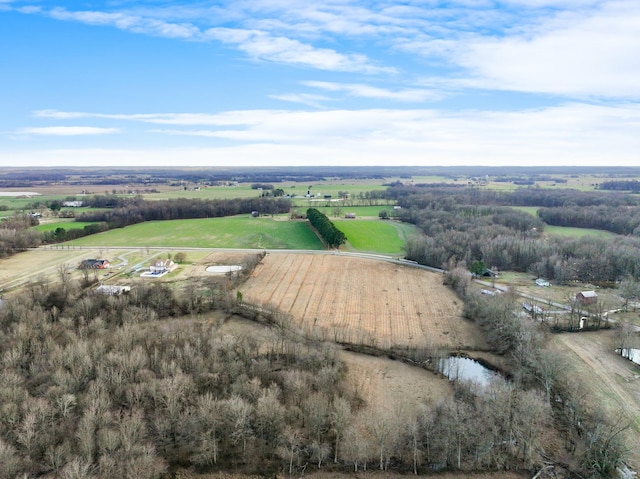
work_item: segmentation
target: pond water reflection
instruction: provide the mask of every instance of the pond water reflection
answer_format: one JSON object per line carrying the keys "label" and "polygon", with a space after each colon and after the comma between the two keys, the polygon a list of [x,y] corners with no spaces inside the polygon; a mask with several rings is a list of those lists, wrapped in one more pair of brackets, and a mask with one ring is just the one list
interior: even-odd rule
{"label": "pond water reflection", "polygon": [[621,355],[625,358],[628,359],[637,364],[640,365],[640,349],[629,348],[626,348],[622,349],[616,349],[616,352]]}
{"label": "pond water reflection", "polygon": [[471,358],[455,356],[445,358],[441,358],[437,360],[437,370],[451,380],[468,381],[477,383],[481,386],[487,386],[493,380],[497,378],[503,378],[500,374],[486,367],[479,362]]}

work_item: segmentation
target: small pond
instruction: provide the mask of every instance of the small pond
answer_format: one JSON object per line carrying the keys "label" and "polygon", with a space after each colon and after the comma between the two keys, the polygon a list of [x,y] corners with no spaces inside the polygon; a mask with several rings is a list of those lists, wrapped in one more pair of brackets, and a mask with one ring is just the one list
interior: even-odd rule
{"label": "small pond", "polygon": [[493,380],[497,378],[503,378],[500,374],[486,367],[479,362],[471,358],[455,356],[445,358],[441,358],[437,360],[437,369],[449,379],[454,380],[474,382],[482,386],[487,386]]}
{"label": "small pond", "polygon": [[626,349],[616,349],[616,352],[621,355],[625,358],[628,359],[636,364],[640,365],[640,349],[628,348],[624,348]]}

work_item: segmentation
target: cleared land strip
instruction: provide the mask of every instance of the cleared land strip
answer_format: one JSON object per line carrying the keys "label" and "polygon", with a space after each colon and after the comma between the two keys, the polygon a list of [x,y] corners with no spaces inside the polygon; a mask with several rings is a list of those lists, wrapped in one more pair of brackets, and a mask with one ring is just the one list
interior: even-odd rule
{"label": "cleared land strip", "polygon": [[623,432],[630,462],[636,470],[640,465],[640,379],[634,379],[639,368],[631,362],[614,353],[615,343],[613,336],[615,332],[588,332],[584,333],[553,335],[553,344],[567,358],[566,367],[570,367],[576,376],[583,379],[581,392],[589,397],[592,404],[615,421],[619,420],[621,424],[628,424],[629,428]]}
{"label": "cleared land strip", "polygon": [[280,253],[266,255],[257,275],[250,278],[242,288],[245,301],[272,306],[290,314],[298,327],[322,337],[346,342],[367,344],[385,348],[394,346],[437,347],[456,349],[483,349],[485,345],[477,325],[461,318],[461,303],[453,291],[442,285],[442,275],[413,267],[345,255],[309,255]]}

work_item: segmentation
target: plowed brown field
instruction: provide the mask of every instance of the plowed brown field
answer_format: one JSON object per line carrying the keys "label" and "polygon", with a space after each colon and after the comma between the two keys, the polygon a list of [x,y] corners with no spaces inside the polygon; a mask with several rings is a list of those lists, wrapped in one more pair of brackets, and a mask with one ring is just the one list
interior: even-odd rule
{"label": "plowed brown field", "polygon": [[485,346],[477,326],[461,317],[461,302],[453,292],[442,284],[441,275],[413,267],[344,255],[284,254],[268,254],[242,288],[244,300],[290,314],[297,326],[307,334],[324,339],[348,343],[363,344],[384,348],[399,346],[463,349],[479,349]]}

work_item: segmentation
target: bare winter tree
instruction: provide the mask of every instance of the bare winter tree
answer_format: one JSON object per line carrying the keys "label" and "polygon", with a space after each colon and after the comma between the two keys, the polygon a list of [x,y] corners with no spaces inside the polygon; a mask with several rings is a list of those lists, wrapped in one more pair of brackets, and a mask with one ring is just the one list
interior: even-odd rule
{"label": "bare winter tree", "polygon": [[545,396],[547,404],[551,404],[551,393],[560,372],[564,368],[563,359],[557,352],[540,348],[536,353],[532,365],[532,370],[535,377],[543,387],[545,392]]}
{"label": "bare winter tree", "polygon": [[638,299],[640,299],[640,283],[636,279],[631,276],[625,276],[620,282],[618,286],[618,292],[619,296],[623,299],[623,308],[626,312],[630,303],[632,302],[634,311],[635,311]]}
{"label": "bare winter tree", "polygon": [[393,453],[393,447],[397,441],[399,431],[397,418],[392,416],[390,412],[385,414],[371,414],[367,421],[367,427],[375,442],[377,449],[380,470],[387,470],[390,459]]}
{"label": "bare winter tree", "polygon": [[289,476],[293,474],[294,463],[298,462],[302,446],[302,442],[301,433],[297,430],[288,426],[283,432],[280,441],[280,446],[278,449],[280,456],[287,460],[288,464],[288,470]]}
{"label": "bare winter tree", "polygon": [[339,457],[339,448],[344,435],[344,433],[350,422],[352,417],[351,407],[349,403],[345,398],[339,397],[334,397],[330,415],[330,419],[331,429],[334,435],[334,463],[338,463]]}

